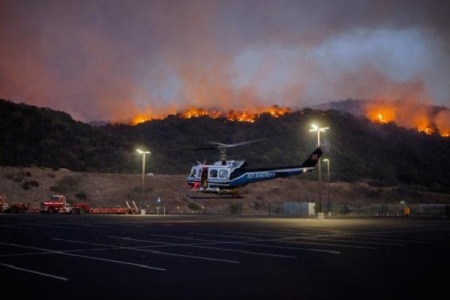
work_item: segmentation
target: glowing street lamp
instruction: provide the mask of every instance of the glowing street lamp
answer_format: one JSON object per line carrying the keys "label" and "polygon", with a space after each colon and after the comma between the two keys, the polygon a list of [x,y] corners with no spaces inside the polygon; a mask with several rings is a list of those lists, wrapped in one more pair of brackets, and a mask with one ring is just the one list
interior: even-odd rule
{"label": "glowing street lamp", "polygon": [[308,132],[317,132],[317,145],[319,148],[321,144],[320,141],[320,132],[324,132],[329,129],[329,127],[325,127],[319,128],[317,125],[313,124],[312,123],[310,131]]}
{"label": "glowing street lamp", "polygon": [[330,160],[328,159],[322,159],[324,160],[322,161],[327,163],[327,184],[328,202],[328,214],[331,215],[331,210],[330,193]]}
{"label": "glowing street lamp", "polygon": [[[317,132],[317,147],[320,147],[321,145],[320,136],[320,132],[324,132],[330,128],[328,127],[320,127],[314,124],[312,124],[310,129],[309,132]],[[318,171],[319,191],[319,203],[318,212],[321,213],[322,213],[322,209],[321,192],[321,162],[319,159],[318,164]]]}
{"label": "glowing street lamp", "polygon": [[151,152],[149,151],[145,151],[138,149],[136,151],[141,154],[143,155],[142,164],[142,192],[144,192],[145,182],[145,160],[146,154],[151,154]]}

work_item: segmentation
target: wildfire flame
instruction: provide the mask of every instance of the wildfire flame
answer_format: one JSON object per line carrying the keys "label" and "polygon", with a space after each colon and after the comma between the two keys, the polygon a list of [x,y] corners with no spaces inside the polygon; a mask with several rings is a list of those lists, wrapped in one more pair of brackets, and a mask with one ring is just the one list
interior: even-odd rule
{"label": "wildfire flame", "polygon": [[443,109],[437,112],[433,112],[429,107],[417,103],[383,100],[369,101],[365,107],[365,114],[368,119],[376,123],[383,124],[394,122],[399,126],[410,128],[414,128],[420,132],[430,135],[437,133],[444,137],[450,137],[450,111]]}
{"label": "wildfire flame", "polygon": [[[439,134],[444,137],[450,137],[450,110],[444,108],[436,111],[430,110],[429,106],[412,102],[404,101],[375,100],[366,102],[364,109],[365,116],[374,123],[383,124],[394,122],[399,126],[407,128],[413,128],[428,135]],[[215,109],[205,109],[194,107],[189,108],[182,112],[171,114],[186,119],[204,117],[215,119],[223,118],[229,121],[240,122],[247,122],[254,123],[262,114],[267,114],[274,118],[277,118],[291,112],[290,108],[275,106],[256,109],[236,111],[232,110],[226,112]],[[136,125],[153,120],[160,120],[165,118],[170,114],[160,115],[156,115],[149,113],[140,113],[135,115],[130,123]]]}
{"label": "wildfire flame", "polygon": [[[249,122],[253,123],[257,118],[263,114],[268,114],[273,117],[277,118],[283,115],[291,112],[291,108],[285,108],[279,107],[275,105],[271,107],[258,109],[251,111],[247,110],[237,111],[232,110],[225,112],[213,109],[208,110],[194,107],[189,108],[183,112],[176,113],[177,116],[186,119],[202,117],[208,117],[214,119],[224,118],[230,121],[243,122]],[[131,124],[136,125],[147,121],[159,119],[164,119],[160,116],[153,116],[142,114],[140,114],[135,116],[131,122]]]}

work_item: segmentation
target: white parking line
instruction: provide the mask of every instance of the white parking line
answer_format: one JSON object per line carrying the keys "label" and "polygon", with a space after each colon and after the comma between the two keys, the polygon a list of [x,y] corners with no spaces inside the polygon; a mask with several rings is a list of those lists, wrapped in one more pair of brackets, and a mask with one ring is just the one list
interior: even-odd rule
{"label": "white parking line", "polygon": [[[278,236],[277,238],[263,239],[256,238],[252,237],[248,237],[244,235],[219,235],[215,234],[214,236],[226,237],[235,238],[244,238],[250,241],[247,242],[258,241],[256,242],[263,241],[269,241],[286,243],[290,243],[310,245],[315,245],[335,247],[350,248],[363,249],[372,250],[376,250],[376,247],[360,246],[356,246],[331,243],[318,243],[310,242],[298,241],[298,239],[309,239],[304,237],[286,236]],[[329,240],[334,241],[334,239],[315,239],[320,241],[324,240],[325,241]],[[210,234],[194,233],[190,233],[193,234],[204,235],[208,235]],[[276,234],[271,236],[277,236]],[[246,241],[241,243],[247,243]]]}
{"label": "white parking line", "polygon": [[[293,247],[279,246],[263,244],[258,244],[254,243],[257,242],[277,241],[277,240],[259,239],[255,239],[251,241],[238,241],[220,242],[216,242],[217,243],[236,244],[253,246],[257,246],[267,248],[275,248],[282,249],[299,250],[304,251],[319,252],[331,254],[340,254],[340,251],[331,250],[323,249],[307,248],[297,247]],[[195,233],[190,233],[193,234],[204,235],[208,236],[211,234]],[[215,242],[213,241],[209,240],[197,239],[198,240],[208,242]]]}
{"label": "white parking line", "polygon": [[1,228],[12,229],[17,229],[30,230],[34,230],[34,228],[24,227],[11,224],[8,224],[0,226]]}
{"label": "white parking line", "polygon": [[[331,250],[319,249],[303,248],[283,247],[268,245],[255,244],[252,242],[268,241],[263,239],[259,239],[251,242],[233,241],[215,241],[196,238],[173,236],[166,235],[152,234],[158,236],[162,236],[174,238],[192,240],[196,241],[200,241],[204,243],[195,244],[196,247],[211,249],[222,250],[224,251],[243,252],[254,254],[258,253],[258,252],[221,248],[203,247],[206,245],[230,244],[235,245],[259,246],[266,248],[278,248],[295,249],[304,251],[321,252],[332,254],[340,254],[340,252]],[[284,256],[280,255],[271,253],[266,253],[263,255],[274,256]],[[189,246],[194,247],[194,244],[188,244]],[[294,256],[289,256],[292,258],[297,258]],[[195,234],[194,232],[190,234]],[[208,235],[207,233],[203,235]]]}
{"label": "white parking line", "polygon": [[[406,244],[379,242],[372,241],[378,239],[370,238],[370,241],[364,240],[358,238],[358,240],[345,238],[345,237],[356,238],[356,235],[351,235],[341,234],[338,236],[330,234],[325,234],[305,236],[293,236],[295,237],[284,236],[277,234],[266,232],[265,234],[252,232],[251,235],[260,235],[267,236],[267,235],[291,238],[293,239],[297,239],[323,241],[338,241],[341,243],[364,244],[372,244],[386,246],[406,246]],[[347,247],[349,246],[342,245],[342,247]],[[234,234],[240,234],[239,232]],[[364,248],[364,246],[360,246],[360,247]],[[364,238],[363,234],[361,237]],[[358,246],[353,246],[357,248]],[[379,239],[382,240],[384,239]],[[372,248],[375,249],[377,248]]]}
{"label": "white parking line", "polygon": [[21,271],[35,274],[60,280],[64,281],[68,281],[69,279],[65,277],[58,276],[46,273],[44,273],[32,270],[19,267],[13,265],[0,263],[0,266],[2,266],[17,270]]}
{"label": "white parking line", "polygon": [[114,260],[101,258],[90,256],[75,254],[61,251],[57,251],[49,249],[28,246],[9,243],[6,243],[0,242],[1,245],[4,245],[16,247],[29,249],[38,250],[53,254],[57,254],[61,255],[77,257],[82,258],[107,262],[126,265],[148,269],[156,270],[161,271],[166,271],[166,269],[162,268],[149,266],[147,265],[131,263],[130,262]]}
{"label": "white parking line", "polygon": [[[171,255],[176,256],[180,256],[192,258],[208,260],[225,262],[234,263],[241,263],[238,261],[218,258],[214,258],[202,256],[195,256],[191,255],[179,254],[168,252],[157,251],[153,250],[143,249],[141,248],[148,248],[153,246],[142,246],[138,247],[125,247],[125,248],[134,250],[151,252],[157,254]],[[169,243],[153,241],[137,239],[133,239],[128,237],[110,236],[106,236],[114,239],[119,239],[129,241],[149,243],[155,243],[160,244],[156,247],[167,246],[177,246],[192,247],[196,247],[194,245],[174,243]],[[210,249],[219,250],[214,248],[205,248]],[[197,247],[199,248],[203,248],[205,247]]]}
{"label": "white parking line", "polygon": [[[60,239],[54,238],[54,240],[58,240],[68,242],[75,243],[79,243],[107,247],[109,248],[95,249],[90,249],[93,251],[117,249],[131,250],[145,252],[162,255],[182,257],[198,259],[204,260],[215,261],[230,263],[241,263],[238,261],[213,258],[200,256],[187,255],[167,252],[158,251],[154,250],[142,249],[143,248],[148,248],[148,246],[139,247],[119,246],[105,244],[93,243],[89,243],[81,241],[69,240]],[[123,239],[129,240],[129,238],[125,238]]]}

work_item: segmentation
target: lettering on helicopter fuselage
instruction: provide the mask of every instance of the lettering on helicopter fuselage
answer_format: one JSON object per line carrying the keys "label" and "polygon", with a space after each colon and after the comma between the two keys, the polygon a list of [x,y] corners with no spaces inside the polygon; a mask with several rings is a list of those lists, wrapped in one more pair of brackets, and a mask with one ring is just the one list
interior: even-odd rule
{"label": "lettering on helicopter fuselage", "polygon": [[217,178],[219,179],[209,179],[208,181],[211,183],[225,183],[229,181],[228,179],[223,179]]}
{"label": "lettering on helicopter fuselage", "polygon": [[271,172],[259,172],[255,173],[248,173],[247,176],[248,179],[255,179],[266,178],[270,178],[275,177],[275,173]]}

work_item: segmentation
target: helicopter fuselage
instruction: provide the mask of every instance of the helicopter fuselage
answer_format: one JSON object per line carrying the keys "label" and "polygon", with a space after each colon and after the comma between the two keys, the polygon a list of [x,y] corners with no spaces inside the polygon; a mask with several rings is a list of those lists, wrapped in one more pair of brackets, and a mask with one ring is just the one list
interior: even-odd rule
{"label": "helicopter fuselage", "polygon": [[187,183],[191,189],[204,192],[223,193],[234,193],[235,189],[243,187],[251,183],[296,175],[313,171],[318,160],[323,152],[318,147],[302,165],[251,169],[247,169],[247,163],[243,160],[228,160],[218,161],[211,165],[199,164],[191,168],[191,173],[186,179]]}

